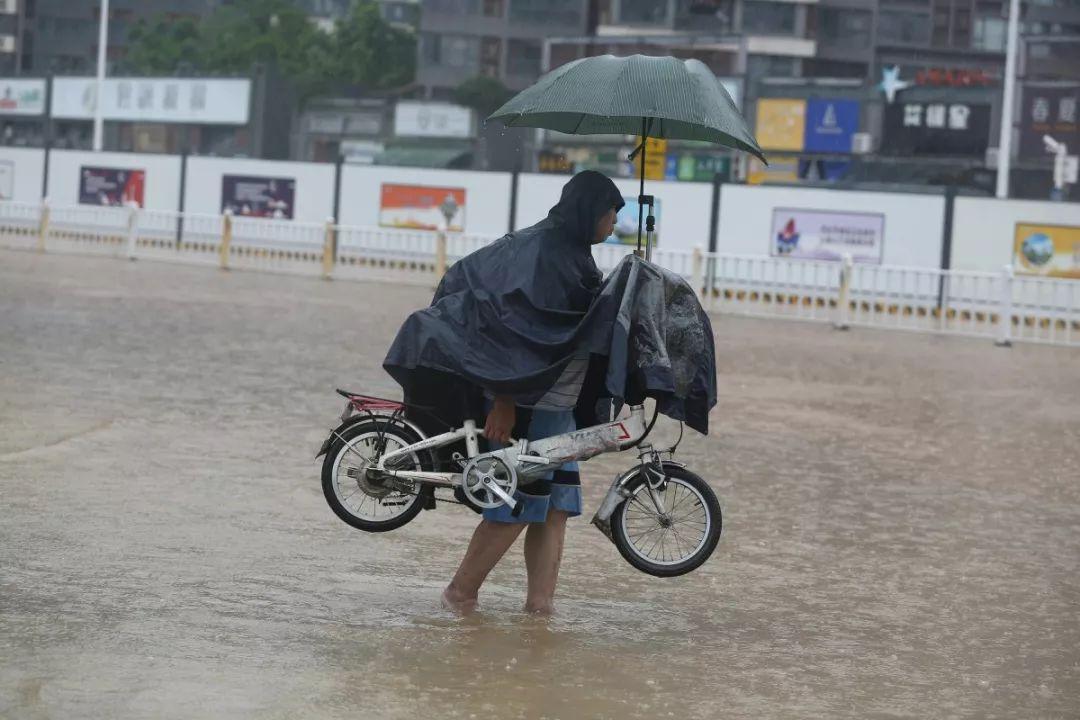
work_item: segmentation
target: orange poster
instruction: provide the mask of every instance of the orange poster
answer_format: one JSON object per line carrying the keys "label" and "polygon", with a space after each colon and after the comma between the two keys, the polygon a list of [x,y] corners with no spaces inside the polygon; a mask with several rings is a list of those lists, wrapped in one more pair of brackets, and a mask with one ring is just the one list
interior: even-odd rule
{"label": "orange poster", "polygon": [[[462,188],[453,188],[384,183],[381,187],[381,197],[379,219],[379,225],[385,227],[431,230],[439,230],[445,226],[452,231],[463,231],[465,224],[466,191]],[[447,224],[446,216],[450,216]]]}

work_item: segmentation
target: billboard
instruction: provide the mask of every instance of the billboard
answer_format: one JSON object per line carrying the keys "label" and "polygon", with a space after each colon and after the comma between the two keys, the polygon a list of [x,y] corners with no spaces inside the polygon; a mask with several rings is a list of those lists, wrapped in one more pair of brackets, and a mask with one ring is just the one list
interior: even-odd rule
{"label": "billboard", "polygon": [[37,79],[0,79],[0,115],[26,115],[31,116],[44,114],[45,108],[46,86],[45,80]]}
{"label": "billboard", "polygon": [[818,152],[850,153],[852,148],[852,137],[858,130],[859,125],[860,103],[855,100],[833,99],[809,99],[806,105],[805,136],[804,150]]}
{"label": "billboard", "polygon": [[774,208],[772,217],[770,254],[774,256],[815,260],[841,260],[844,255],[851,255],[854,262],[880,264],[882,260],[884,236],[884,215],[877,213],[836,212],[786,208]]}
{"label": "billboard", "polygon": [[466,107],[449,103],[413,101],[398,101],[394,110],[394,135],[404,137],[469,138],[473,136],[473,111]]}
{"label": "billboard", "polygon": [[[466,192],[464,188],[437,187],[418,185],[383,183],[381,187],[380,200],[379,225],[385,227],[427,230],[439,230],[446,226],[449,231],[463,231],[465,226]],[[447,224],[444,208],[450,211],[450,218]]]}
{"label": "billboard", "polygon": [[1080,279],[1080,226],[1069,226],[1023,223],[1017,223],[1015,227],[1014,240],[1014,264],[1018,274],[1052,277]]}
{"label": "billboard", "polygon": [[222,179],[221,213],[237,216],[282,219],[293,219],[296,182],[294,178],[276,178],[234,175],[224,175]]}
{"label": "billboard", "polygon": [[1066,144],[1073,153],[1080,143],[1080,86],[1067,87],[1057,86],[1042,87],[1029,85],[1024,88],[1021,112],[1020,153],[1023,157],[1040,158],[1047,156],[1042,139],[1043,135],[1049,135],[1058,141]]}
{"label": "billboard", "polygon": [[79,176],[79,204],[117,207],[134,204],[140,207],[144,207],[145,171],[141,169],[113,168],[81,166]]}
{"label": "billboard", "polygon": [[990,126],[990,105],[943,101],[894,103],[885,107],[883,152],[901,155],[963,155],[983,157],[989,144]]}
{"label": "billboard", "polygon": [[[107,78],[104,82],[102,111],[104,119],[116,121],[243,125],[248,122],[251,86],[249,79]],[[58,77],[53,79],[52,118],[91,120],[95,111],[96,79],[85,77]]]}
{"label": "billboard", "polygon": [[[618,211],[613,232],[605,241],[606,243],[630,245],[636,246],[638,234],[638,196],[624,196],[624,206]],[[656,220],[655,227],[660,228],[661,206],[661,201],[656,197],[653,208],[653,215]],[[642,218],[642,241],[644,245],[645,231],[645,219],[648,209],[646,205]],[[654,231],[652,235],[653,248],[657,246],[659,238],[659,231]]]}
{"label": "billboard", "polygon": [[759,145],[764,151],[777,150],[804,150],[805,121],[807,105],[806,100],[796,99],[762,98],[757,101],[756,131],[755,135]]}
{"label": "billboard", "polygon": [[0,160],[0,200],[11,200],[14,196],[14,179],[15,167],[13,162],[4,160]]}

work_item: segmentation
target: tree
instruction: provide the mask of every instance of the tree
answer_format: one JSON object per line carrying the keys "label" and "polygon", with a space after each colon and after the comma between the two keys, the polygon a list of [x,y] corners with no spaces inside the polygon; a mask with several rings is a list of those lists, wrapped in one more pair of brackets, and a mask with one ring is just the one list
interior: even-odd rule
{"label": "tree", "polygon": [[294,86],[302,99],[348,86],[377,90],[396,88],[412,82],[416,72],[416,38],[412,32],[395,27],[384,21],[374,0],[357,0],[346,18],[337,22],[332,33],[322,32],[290,0],[237,0],[220,6],[200,24],[187,19],[172,22],[161,17],[150,23],[141,22],[132,29],[128,63],[133,71],[145,74],[172,74],[185,64],[194,72],[248,74],[256,63],[274,65]]}
{"label": "tree", "polygon": [[454,98],[457,103],[473,109],[482,117],[486,117],[506,102],[514,94],[497,79],[484,76],[477,76],[461,83],[454,91]]}
{"label": "tree", "polygon": [[198,67],[200,63],[200,36],[198,24],[189,17],[172,22],[160,16],[151,22],[140,20],[129,31],[130,47],[126,62],[133,70],[142,74],[171,74],[183,66]]}
{"label": "tree", "polygon": [[332,63],[330,39],[312,24],[306,14],[287,0],[237,0],[227,5],[221,5],[200,25],[202,59],[201,68],[213,72],[247,74],[256,63],[275,64],[282,74],[292,82],[303,98],[324,91],[330,86],[331,77],[326,68]]}
{"label": "tree", "polygon": [[382,17],[377,3],[372,0],[360,0],[353,4],[347,17],[336,23],[332,39],[333,54],[332,77],[339,84],[382,90],[403,86],[413,81],[416,67],[416,39],[413,33],[389,24]]}

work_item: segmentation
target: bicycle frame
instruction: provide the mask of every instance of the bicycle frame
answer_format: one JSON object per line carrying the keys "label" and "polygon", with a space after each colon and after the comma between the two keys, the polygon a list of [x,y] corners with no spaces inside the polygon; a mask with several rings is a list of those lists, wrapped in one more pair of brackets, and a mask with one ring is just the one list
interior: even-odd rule
{"label": "bicycle frame", "polygon": [[[397,470],[393,468],[394,460],[455,443],[464,439],[469,460],[485,457],[497,457],[514,470],[519,479],[535,478],[570,461],[585,460],[602,453],[620,451],[635,445],[645,433],[644,406],[631,406],[629,417],[533,441],[519,440],[504,448],[480,454],[478,440],[484,433],[473,420],[467,420],[461,428],[434,436],[384,455],[373,470],[382,476],[445,487],[454,487],[462,483],[462,473]],[[496,489],[492,490],[511,508],[517,506],[513,498]]]}

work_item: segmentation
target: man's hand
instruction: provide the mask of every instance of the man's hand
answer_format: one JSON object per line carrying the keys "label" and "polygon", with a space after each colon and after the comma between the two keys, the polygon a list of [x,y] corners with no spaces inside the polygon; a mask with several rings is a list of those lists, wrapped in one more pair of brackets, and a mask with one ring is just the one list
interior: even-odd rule
{"label": "man's hand", "polygon": [[488,413],[484,430],[485,437],[491,442],[508,443],[515,423],[516,409],[513,399],[506,396],[496,396],[492,410]]}

